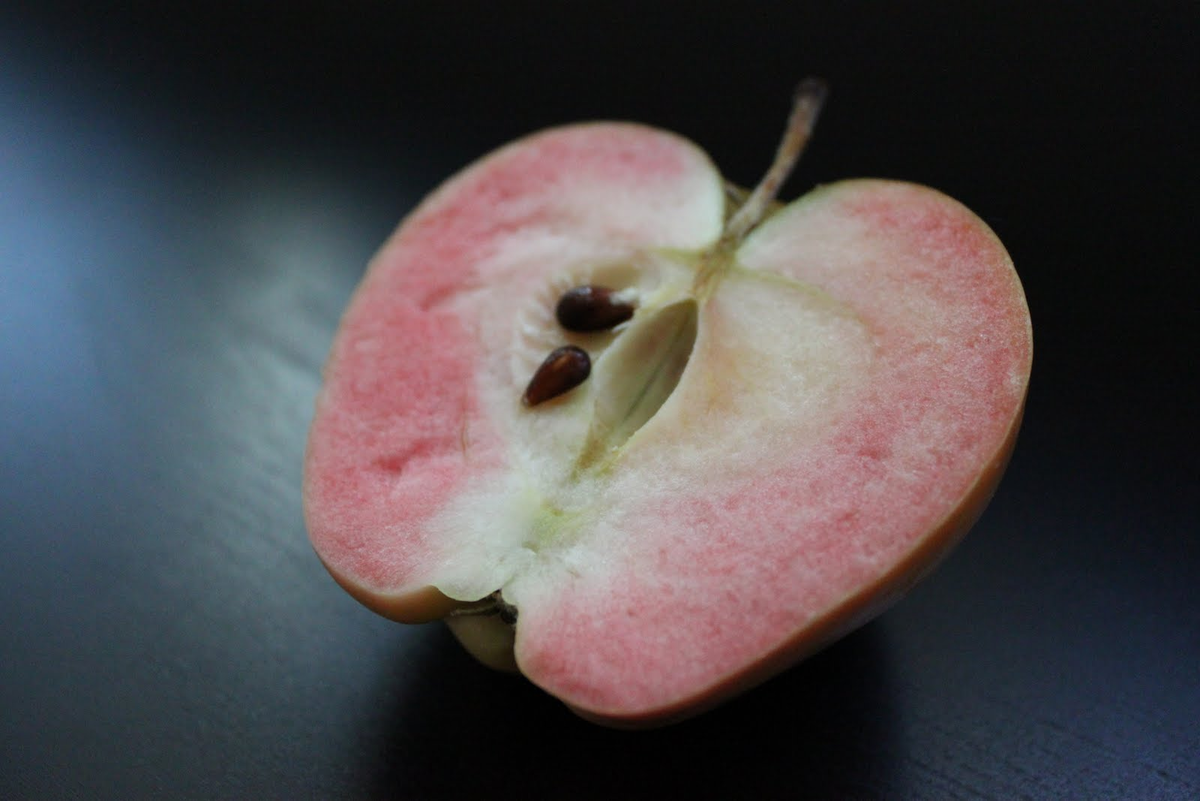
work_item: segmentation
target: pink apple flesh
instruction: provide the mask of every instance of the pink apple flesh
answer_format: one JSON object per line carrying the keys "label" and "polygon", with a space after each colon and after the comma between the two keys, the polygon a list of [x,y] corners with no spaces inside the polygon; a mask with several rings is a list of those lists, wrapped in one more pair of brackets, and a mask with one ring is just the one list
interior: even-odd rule
{"label": "pink apple flesh", "polygon": [[[618,725],[656,724],[692,714],[785,668],[881,612],[933,566],[973,523],[998,483],[1018,428],[1030,371],[1033,338],[1022,288],[1005,249],[985,224],[959,203],[931,189],[899,182],[857,179],[824,186],[775,211],[726,253],[721,245],[728,204],[724,181],[701,150],[673,134],[630,124],[600,123],[549,130],[502,148],[446,183],[407,219],[374,259],[335,339],[310,436],[304,488],[306,516],[315,549],[339,584],[372,609],[405,623],[448,617],[463,643],[490,665],[509,664],[585,717]],[[566,290],[581,285],[607,286],[636,301],[634,318],[611,332],[573,334],[554,321],[555,304]],[[546,353],[569,342],[590,353],[593,373],[582,385],[537,407],[522,405],[521,394]],[[497,591],[516,627],[485,613]]]}

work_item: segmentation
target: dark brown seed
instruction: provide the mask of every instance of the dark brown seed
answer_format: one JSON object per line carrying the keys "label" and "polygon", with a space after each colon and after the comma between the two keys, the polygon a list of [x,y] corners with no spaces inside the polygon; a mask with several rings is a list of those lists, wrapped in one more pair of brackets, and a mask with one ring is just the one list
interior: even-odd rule
{"label": "dark brown seed", "polygon": [[537,370],[525,391],[522,400],[525,405],[533,406],[561,395],[582,383],[590,375],[591,363],[588,354],[580,348],[572,345],[568,345],[556,349],[550,353]]}
{"label": "dark brown seed", "polygon": [[618,298],[613,290],[602,286],[585,285],[572,288],[562,295],[556,307],[556,317],[562,327],[569,331],[580,332],[591,332],[608,330],[630,319],[634,315],[635,307],[632,303]]}

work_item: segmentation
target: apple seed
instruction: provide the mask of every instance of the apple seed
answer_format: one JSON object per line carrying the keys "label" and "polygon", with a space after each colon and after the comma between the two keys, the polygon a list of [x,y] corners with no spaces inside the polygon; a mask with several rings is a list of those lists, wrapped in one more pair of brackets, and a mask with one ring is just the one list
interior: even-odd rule
{"label": "apple seed", "polygon": [[522,400],[526,406],[533,406],[561,395],[581,384],[590,374],[591,362],[587,352],[573,345],[567,345],[556,349],[550,353],[535,372],[524,393]]}
{"label": "apple seed", "polygon": [[583,285],[572,288],[563,294],[556,307],[556,318],[564,329],[574,332],[592,332],[609,330],[620,324],[629,320],[634,314],[635,306],[620,294],[606,287],[593,285]]}

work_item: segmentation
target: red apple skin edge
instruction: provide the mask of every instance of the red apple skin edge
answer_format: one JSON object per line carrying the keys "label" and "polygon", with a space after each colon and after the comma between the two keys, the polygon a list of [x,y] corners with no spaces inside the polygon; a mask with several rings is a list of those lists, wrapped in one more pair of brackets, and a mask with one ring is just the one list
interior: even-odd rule
{"label": "red apple skin edge", "polygon": [[704,698],[692,699],[656,710],[652,715],[633,717],[616,717],[600,715],[586,709],[567,705],[580,717],[603,726],[620,729],[645,729],[669,725],[698,715],[761,684],[827,647],[880,615],[900,600],[941,562],[979,519],[992,497],[1004,473],[1016,442],[1023,412],[1022,407],[1003,445],[958,509],[924,539],[906,560],[881,577],[877,584],[847,599],[762,660],[712,686]]}
{"label": "red apple skin edge", "polygon": [[[992,413],[1008,425],[989,429],[986,449],[973,454],[973,481],[963,481],[955,500],[938,505],[942,512],[884,563],[888,566],[822,602],[820,608],[787,636],[777,637],[770,647],[742,648],[748,656],[695,685],[648,704],[643,697],[612,691],[610,697],[574,688],[571,676],[558,673],[555,661],[538,663],[531,677],[586,719],[613,727],[641,727],[664,724],[694,715],[755,685],[821,649],[886,610],[941,561],[979,517],[994,492],[1013,449],[1021,419],[1032,358],[1032,333],[1020,283],[1001,244],[982,221],[953,201],[930,190],[892,182],[857,181],[835,185],[863,195],[912,192],[915,200],[945,207],[992,269],[1004,275],[1000,315],[1010,338],[1011,373],[1019,382],[1007,407]],[[407,513],[419,520],[438,504],[443,481],[434,473],[399,511],[377,496],[389,486],[378,478],[381,452],[385,454],[383,473],[399,466],[387,464],[387,447],[376,445],[379,418],[354,419],[355,402],[387,406],[373,386],[360,390],[353,374],[360,342],[347,342],[345,330],[339,336],[325,378],[342,396],[323,390],[306,459],[304,507],[318,554],[336,581],[353,597],[383,616],[408,624],[437,620],[475,604],[450,598],[436,587],[393,576],[396,564],[420,563],[422,543],[396,545],[371,528],[392,525],[391,516]],[[415,228],[427,227],[432,211],[497,158],[493,155],[466,171],[425,202],[384,246],[351,304],[347,317],[360,321],[396,301],[380,300],[380,283],[397,271],[398,255]],[[691,149],[688,158],[707,158],[671,135],[634,126],[601,126],[568,130],[561,138],[597,136],[664,145],[668,150]],[[515,667],[504,632],[495,642],[486,626],[476,634],[454,631],[471,652],[495,667]],[[443,402],[460,390],[446,385],[470,381],[471,375],[453,374],[454,360],[446,359],[446,374],[418,377]],[[532,144],[557,141],[552,131],[509,146],[500,153],[520,153]],[[438,445],[420,444],[422,459],[431,450],[456,450],[460,432],[456,429]],[[646,232],[621,230],[614,236],[628,236],[633,245],[654,247]],[[463,401],[463,413],[482,432],[486,427],[469,398]],[[461,432],[463,455],[467,455],[467,422]],[[437,348],[437,338],[413,346]],[[368,400],[344,401],[358,391]],[[486,430],[479,448],[486,460]],[[403,394],[404,384],[389,385]]]}
{"label": "red apple skin edge", "polygon": [[[849,598],[760,661],[710,687],[703,697],[685,700],[642,717],[605,716],[567,703],[567,707],[584,719],[610,728],[641,729],[663,726],[694,717],[758,685],[815,654],[886,611],[934,569],[975,524],[990,501],[1004,473],[1016,442],[1023,411],[1023,405],[1000,449],[956,511],[924,539],[920,546],[874,585]],[[389,619],[406,624],[424,623],[442,619],[464,605],[444,595],[435,587],[425,587],[413,593],[396,596],[375,592],[339,574],[332,566],[325,565],[339,585],[364,606]],[[509,649],[508,660],[483,656],[494,648],[488,643],[463,643],[492,668],[516,673],[517,667]]]}

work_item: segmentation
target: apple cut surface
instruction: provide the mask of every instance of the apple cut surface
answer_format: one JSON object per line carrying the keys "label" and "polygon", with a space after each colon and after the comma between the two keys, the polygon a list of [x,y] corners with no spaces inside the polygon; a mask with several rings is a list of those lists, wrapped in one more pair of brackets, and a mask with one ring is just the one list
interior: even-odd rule
{"label": "apple cut surface", "polygon": [[[375,258],[335,338],[309,441],[304,506],[314,547],[339,584],[377,612],[410,623],[454,614],[455,632],[487,662],[508,659],[507,632],[519,671],[586,717],[617,723],[664,721],[695,711],[801,658],[880,612],[933,566],[969,527],[994,490],[1016,435],[1030,370],[1032,339],[1023,292],[1007,254],[985,224],[957,202],[926,187],[858,179],[825,186],[776,211],[737,242],[725,241],[727,196],[723,180],[703,152],[678,136],[635,125],[599,123],[550,130],[506,146],[448,182],[413,213]],[[565,291],[584,284],[611,287],[637,306],[633,318],[610,332],[570,333],[554,320],[554,306]],[[522,393],[546,354],[567,343],[591,355],[591,376],[576,388],[536,407],[521,403]]]}

